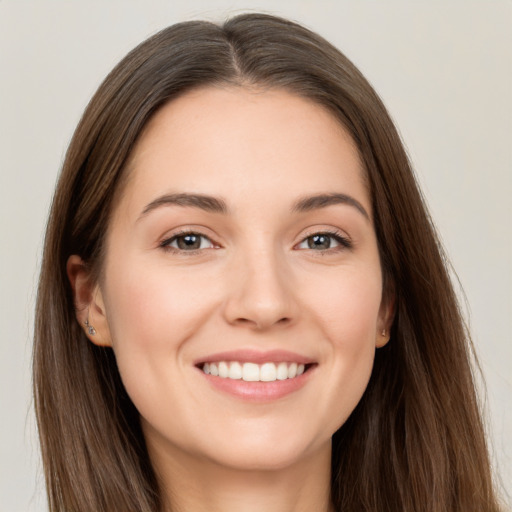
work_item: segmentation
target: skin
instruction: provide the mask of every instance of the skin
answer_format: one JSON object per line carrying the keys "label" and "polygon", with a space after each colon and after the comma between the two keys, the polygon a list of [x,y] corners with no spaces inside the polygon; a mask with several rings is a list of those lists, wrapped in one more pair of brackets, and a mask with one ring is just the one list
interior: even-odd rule
{"label": "skin", "polygon": [[[148,124],[134,150],[128,169],[129,178],[108,230],[102,282],[91,283],[82,261],[75,255],[68,260],[68,272],[75,294],[78,320],[83,324],[87,318],[97,331],[88,337],[95,344],[113,347],[125,387],[140,413],[150,456],[166,494],[168,506],[187,511],[273,511],[286,512],[330,510],[329,495],[331,437],[352,412],[367,386],[376,348],[387,342],[393,306],[383,301],[382,276],[369,196],[357,151],[348,134],[324,108],[284,91],[213,87],[192,91],[163,107]],[[214,389],[194,363],[212,353],[242,349],[261,351],[280,349],[292,351],[316,361],[303,387],[279,399],[253,402]],[[224,200],[228,213],[206,211],[191,205],[163,204],[144,210],[162,195],[183,193],[213,196]],[[343,193],[358,202],[366,214],[353,204],[340,203],[298,212],[293,206],[307,195]],[[201,247],[193,252],[179,248],[175,234],[184,230],[202,234]],[[326,245],[310,247],[311,235],[328,232],[349,241],[349,248],[329,234]]]}

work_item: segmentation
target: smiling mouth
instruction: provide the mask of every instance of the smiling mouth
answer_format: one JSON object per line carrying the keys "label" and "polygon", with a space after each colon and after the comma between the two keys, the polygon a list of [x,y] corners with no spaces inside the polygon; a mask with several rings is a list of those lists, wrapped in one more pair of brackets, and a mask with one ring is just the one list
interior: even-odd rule
{"label": "smiling mouth", "polygon": [[250,362],[226,361],[220,361],[216,362],[204,363],[197,365],[206,374],[223,379],[240,380],[247,382],[269,382],[282,381],[297,378],[310,369],[314,364],[305,364],[293,362],[282,362],[278,363],[268,362],[262,364],[258,364]]}

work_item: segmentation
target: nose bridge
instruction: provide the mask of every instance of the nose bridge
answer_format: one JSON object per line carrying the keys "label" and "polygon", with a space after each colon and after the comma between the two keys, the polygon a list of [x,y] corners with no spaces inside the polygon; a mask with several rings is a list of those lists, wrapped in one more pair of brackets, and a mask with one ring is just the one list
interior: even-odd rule
{"label": "nose bridge", "polygon": [[248,324],[254,328],[263,329],[268,328],[276,324],[290,323],[295,317],[295,302],[290,282],[290,272],[286,264],[285,256],[277,251],[268,240],[257,249],[240,251],[237,256],[236,267],[229,289],[226,310],[227,319],[231,323],[241,323]]}

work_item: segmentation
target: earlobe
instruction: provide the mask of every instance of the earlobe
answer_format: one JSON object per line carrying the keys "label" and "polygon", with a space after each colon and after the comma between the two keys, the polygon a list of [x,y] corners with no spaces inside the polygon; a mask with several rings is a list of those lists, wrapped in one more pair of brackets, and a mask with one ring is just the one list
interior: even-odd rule
{"label": "earlobe", "polygon": [[90,341],[99,346],[112,346],[110,333],[105,311],[105,307],[102,294],[98,284],[92,282],[89,269],[83,260],[77,255],[73,255],[68,258],[66,268],[73,295],[76,317],[78,322]]}
{"label": "earlobe", "polygon": [[389,294],[387,298],[383,299],[379,316],[379,322],[376,337],[376,348],[380,348],[386,345],[390,340],[391,333],[390,333],[394,318],[395,312],[395,298],[394,294]]}
{"label": "earlobe", "polygon": [[377,333],[376,346],[376,348],[380,348],[386,345],[390,339],[390,335],[388,330],[384,329],[379,333]]}

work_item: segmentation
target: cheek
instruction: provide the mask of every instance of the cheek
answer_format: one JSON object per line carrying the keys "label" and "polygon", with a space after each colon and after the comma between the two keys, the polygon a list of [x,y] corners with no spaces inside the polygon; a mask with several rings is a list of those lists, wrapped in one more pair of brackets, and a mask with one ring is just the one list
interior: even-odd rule
{"label": "cheek", "polygon": [[172,375],[175,380],[179,379],[188,339],[199,330],[209,317],[216,298],[212,295],[216,289],[203,290],[200,279],[192,279],[186,271],[176,271],[125,259],[122,264],[110,266],[106,288],[106,310],[116,359],[123,382],[130,396],[141,412],[147,396],[156,396]]}
{"label": "cheek", "polygon": [[324,355],[325,365],[328,369],[329,381],[322,396],[323,408],[331,411],[328,429],[333,434],[346,420],[360,400],[367,386],[372,370],[375,353],[375,344],[381,297],[380,275],[365,274],[348,273],[334,285],[334,279],[324,293],[315,293],[315,300],[310,303],[310,310],[316,319],[316,324],[322,328],[322,338],[326,340]]}
{"label": "cheek", "polygon": [[207,313],[208,307],[214,298],[201,285],[201,280],[190,278],[194,275],[185,271],[178,271],[149,265],[128,263],[122,267],[137,268],[137,272],[125,273],[121,267],[111,270],[107,292],[107,310],[115,348],[123,349],[123,345],[136,344],[149,350],[158,346],[175,348]]}
{"label": "cheek", "polygon": [[369,343],[374,346],[380,308],[382,291],[380,274],[372,269],[354,269],[344,272],[342,276],[329,279],[323,286],[317,286],[309,290],[310,302],[310,308],[318,318],[318,323],[324,328],[326,337],[331,340],[334,346],[356,351]]}

